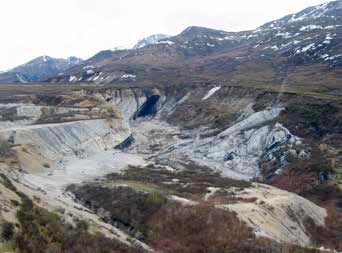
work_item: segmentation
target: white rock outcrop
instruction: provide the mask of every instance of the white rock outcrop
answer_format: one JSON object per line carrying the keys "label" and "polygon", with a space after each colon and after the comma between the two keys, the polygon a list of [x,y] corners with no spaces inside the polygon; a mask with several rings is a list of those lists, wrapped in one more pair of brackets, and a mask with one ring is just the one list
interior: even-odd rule
{"label": "white rock outcrop", "polygon": [[68,156],[73,156],[84,157],[99,152],[114,148],[117,145],[129,137],[131,133],[128,125],[121,120],[107,120],[101,119],[99,120],[92,120],[78,121],[66,123],[50,124],[23,126],[0,130],[0,138],[3,140],[7,140],[16,145],[25,145],[29,147],[33,150],[32,155],[39,155],[42,161],[46,160],[55,162],[63,159]]}
{"label": "white rock outcrop", "polygon": [[[239,218],[246,222],[250,227],[254,228],[257,235],[264,236],[274,239],[281,242],[285,242],[307,246],[311,246],[311,241],[305,226],[305,220],[308,218],[312,219],[318,226],[324,226],[327,213],[325,209],[318,206],[310,201],[295,194],[266,185],[260,184],[253,184],[254,187],[248,188],[241,191],[234,189],[230,191],[237,198],[246,199],[235,204],[223,205],[220,207],[229,209],[236,212]],[[255,197],[256,201],[250,201]]]}
{"label": "white rock outcrop", "polygon": [[234,125],[226,130],[219,134],[218,137],[224,137],[236,132],[240,132],[247,129],[248,128],[252,128],[271,120],[272,120],[279,116],[279,114],[285,109],[283,108],[277,108],[277,107],[270,110],[267,110],[256,112],[250,115],[250,116]]}
{"label": "white rock outcrop", "polygon": [[148,98],[144,95],[140,93],[136,93],[132,90],[119,90],[109,95],[112,97],[113,105],[120,111],[122,115],[125,120],[130,120],[133,116],[139,109],[144,103],[147,99]]}
{"label": "white rock outcrop", "polygon": [[[185,139],[176,139],[171,142],[169,138],[169,147],[165,146],[161,154],[161,158],[176,160],[191,160],[198,164],[205,165],[218,170],[225,176],[234,178],[247,180],[259,176],[259,162],[265,154],[272,158],[272,152],[278,148],[294,145],[300,142],[299,138],[291,134],[289,130],[281,125],[282,124],[270,122],[276,118],[283,109],[281,108],[273,108],[274,109],[249,114],[245,119],[242,119],[216,136],[201,139],[196,137]],[[166,136],[173,134],[175,130],[170,126],[163,126],[161,131],[164,131]],[[144,134],[150,129],[143,127],[148,124],[141,124],[140,126]],[[191,135],[201,134],[200,129],[194,131]],[[140,128],[136,131],[140,132]]]}

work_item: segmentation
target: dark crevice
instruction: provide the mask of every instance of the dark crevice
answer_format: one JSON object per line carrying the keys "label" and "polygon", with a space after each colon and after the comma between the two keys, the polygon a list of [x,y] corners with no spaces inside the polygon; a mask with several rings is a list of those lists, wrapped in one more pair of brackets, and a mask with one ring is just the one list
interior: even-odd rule
{"label": "dark crevice", "polygon": [[135,114],[132,119],[136,119],[140,117],[146,117],[150,116],[154,117],[157,112],[157,108],[156,107],[158,100],[159,102],[160,96],[158,95],[151,95],[146,101]]}
{"label": "dark crevice", "polygon": [[133,135],[131,135],[122,142],[113,148],[116,149],[123,150],[129,147],[130,146],[134,143],[134,139]]}

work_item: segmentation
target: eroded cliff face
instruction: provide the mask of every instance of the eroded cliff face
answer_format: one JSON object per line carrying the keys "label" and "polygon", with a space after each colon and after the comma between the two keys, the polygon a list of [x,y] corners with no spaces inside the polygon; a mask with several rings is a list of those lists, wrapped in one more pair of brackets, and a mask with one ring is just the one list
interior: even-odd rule
{"label": "eroded cliff face", "polygon": [[[299,137],[295,136],[279,122],[281,113],[285,111],[285,103],[274,94],[265,94],[258,90],[249,90],[233,87],[215,87],[211,89],[201,88],[193,90],[185,90],[151,89],[147,90],[135,89],[106,90],[105,92],[93,94],[102,100],[112,104],[120,111],[123,118],[132,128],[134,143],[132,149],[136,152],[147,153],[166,164],[188,161],[211,167],[223,173],[223,175],[239,179],[249,180],[260,176],[259,161],[264,160],[272,161],[277,160],[280,165],[277,169],[279,173],[286,162],[286,158],[289,154],[289,150],[297,146],[300,149],[305,150]],[[259,97],[266,97],[265,102]]]}
{"label": "eroded cliff face", "polygon": [[[16,111],[16,118],[11,121],[4,119],[0,133],[1,138],[21,147],[16,148],[24,171],[51,171],[54,167],[62,169],[69,158],[85,158],[117,147],[127,149],[130,153],[141,154],[150,161],[167,165],[192,162],[199,165],[207,166],[220,172],[225,176],[237,179],[250,180],[262,177],[259,163],[275,163],[270,173],[279,174],[287,162],[289,155],[308,154],[300,138],[296,136],[280,123],[289,95],[282,97],[276,94],[234,87],[215,87],[180,90],[167,88],[152,88],[146,89],[132,88],[108,89],[78,92],[79,99],[73,99],[78,102],[72,107],[63,107],[56,105],[46,105],[47,99],[43,99],[44,106],[39,105],[3,105],[4,110]],[[79,101],[83,97],[92,97],[96,103],[92,108]],[[65,104],[62,99],[59,104]]]}
{"label": "eroded cliff face", "polygon": [[[154,88],[112,88],[69,93],[57,101],[44,98],[40,100],[35,97],[34,104],[20,104],[4,105],[0,107],[3,112],[13,111],[16,117],[11,119],[3,117],[1,122],[0,139],[14,145],[21,169],[15,176],[25,189],[33,195],[37,194],[47,206],[67,209],[70,214],[85,217],[105,229],[100,230],[128,243],[132,235],[128,235],[111,224],[104,224],[96,221],[96,214],[89,215],[87,208],[77,205],[76,211],[73,196],[64,191],[69,184],[79,184],[100,179],[111,172],[120,173],[131,166],[137,166],[144,170],[149,166],[159,166],[161,170],[171,172],[174,180],[160,183],[176,185],[184,179],[180,173],[192,168],[207,168],[214,173],[237,180],[263,180],[264,175],[261,167],[268,163],[267,179],[283,174],[291,158],[305,159],[310,156],[310,148],[305,141],[288,129],[283,118],[288,111],[287,106],[294,99],[292,94],[279,95],[258,90],[229,87],[203,87],[194,89]],[[258,188],[253,186],[244,193],[238,192],[237,204],[221,206],[238,212],[243,209],[239,216],[243,220],[260,236],[266,236],[276,240],[310,246],[312,242],[303,223],[305,218],[311,218],[317,226],[324,226],[326,214],[325,210],[316,206],[309,201],[288,192],[265,186]],[[207,192],[200,192],[204,202],[214,198],[216,190],[229,195],[231,189],[214,183],[205,187],[209,193],[213,190],[211,196],[207,196]],[[168,201],[187,203],[197,203],[198,196],[184,196],[181,191],[179,195],[165,196]],[[131,188],[135,191],[151,191],[143,185],[138,189],[130,183],[120,182],[120,185]],[[273,225],[262,223],[266,215],[272,216]],[[246,196],[255,200],[247,205],[243,199]],[[268,210],[265,215],[264,205],[258,203],[266,203]],[[143,247],[148,248],[144,243],[139,242]],[[282,201],[276,199],[279,194]],[[293,230],[297,226],[301,229]],[[111,230],[115,230],[114,236]]]}
{"label": "eroded cliff face", "polygon": [[[84,108],[45,107],[32,105],[14,104],[1,107],[4,110],[13,112],[11,120],[3,118],[0,134],[1,140],[14,145],[23,170],[30,171],[48,170],[55,167],[58,168],[63,165],[63,161],[68,157],[86,157],[102,151],[112,149],[130,136],[131,132],[128,124],[123,121],[119,118],[109,119],[92,119],[89,115],[81,114],[90,111]],[[42,124],[46,118],[59,116],[58,123],[48,123]],[[101,114],[99,109],[96,114]]]}

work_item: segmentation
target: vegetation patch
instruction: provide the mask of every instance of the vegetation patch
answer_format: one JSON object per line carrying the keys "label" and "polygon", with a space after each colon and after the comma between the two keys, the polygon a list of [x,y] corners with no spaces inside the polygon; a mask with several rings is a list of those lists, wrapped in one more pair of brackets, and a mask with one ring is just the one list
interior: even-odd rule
{"label": "vegetation patch", "polygon": [[82,185],[72,185],[67,188],[67,190],[71,191],[80,202],[87,207],[93,210],[105,221],[125,230],[138,239],[145,239],[148,233],[148,229],[146,225],[147,220],[167,202],[167,199],[160,193],[138,182],[128,181],[119,181],[113,185],[93,183]]}
{"label": "vegetation patch", "polygon": [[196,200],[201,200],[207,192],[207,187],[212,186],[226,188],[232,187],[243,188],[252,186],[249,182],[239,181],[221,177],[220,175],[206,167],[197,166],[191,164],[187,164],[184,170],[176,171],[170,171],[161,166],[150,165],[142,168],[130,166],[121,174],[114,173],[107,175],[103,181],[90,182],[82,185],[71,185],[66,189],[73,193],[78,201],[85,206],[94,211],[106,222],[108,222],[126,231],[136,238],[144,241],[149,240],[151,229],[149,222],[161,209],[168,205],[169,201],[167,200],[169,195],[174,195]]}
{"label": "vegetation patch", "polygon": [[214,171],[207,167],[190,164],[184,164],[185,170],[173,171],[166,170],[163,166],[149,165],[145,167],[139,167],[129,166],[123,173],[119,174],[115,173],[107,175],[107,179],[112,181],[129,180],[142,182],[146,185],[147,184],[157,186],[159,190],[162,190],[170,194],[175,194],[187,198],[191,198],[195,195],[203,196],[203,194],[207,193],[207,188],[212,187],[227,188],[234,187],[244,189],[253,185],[249,182],[222,177],[219,173]]}
{"label": "vegetation patch", "polygon": [[0,156],[3,157],[7,156],[10,153],[12,145],[5,141],[0,141]]}
{"label": "vegetation patch", "polygon": [[[149,193],[160,193],[163,191],[159,189],[158,186],[144,183],[139,181],[129,180],[119,180],[117,181],[107,181],[103,182],[106,183],[110,185],[118,185],[118,186],[122,185],[126,185],[131,188],[135,189],[135,190],[144,192]],[[101,183],[102,185],[102,182]]]}
{"label": "vegetation patch", "polygon": [[[342,134],[342,108],[341,104],[337,102],[333,104],[328,101],[315,100],[311,100],[307,99],[307,101],[300,101],[294,100],[290,102],[287,106],[286,112],[282,116],[282,121],[289,130],[296,135],[302,137],[318,141],[325,137],[329,135],[338,135]],[[341,144],[335,142],[339,140],[337,140],[334,138],[330,138],[332,143]]]}
{"label": "vegetation patch", "polygon": [[218,129],[222,130],[226,128],[236,119],[238,114],[228,110],[227,111],[224,105],[215,103],[205,103],[201,101],[198,101],[198,97],[196,97],[196,100],[192,100],[183,104],[179,105],[169,118],[168,116],[167,121],[172,124],[179,125],[187,129],[196,129],[199,125],[203,126],[207,126],[213,129]]}

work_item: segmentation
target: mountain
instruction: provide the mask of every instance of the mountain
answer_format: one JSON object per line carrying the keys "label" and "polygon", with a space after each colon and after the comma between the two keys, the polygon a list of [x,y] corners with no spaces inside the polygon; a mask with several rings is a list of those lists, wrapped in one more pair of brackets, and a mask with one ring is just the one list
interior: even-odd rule
{"label": "mountain", "polygon": [[342,1],[340,0],[308,8],[302,11],[268,23],[254,30],[238,32],[229,32],[200,27],[189,27],[178,35],[159,40],[157,44],[130,50],[123,50],[111,52],[102,52],[81,64],[67,70],[64,75],[53,77],[50,82],[66,83],[84,82],[101,84],[123,82],[133,82],[137,85],[156,83],[161,85],[209,83],[213,84],[226,83],[233,85],[254,86],[268,86],[272,89],[277,89],[286,84],[288,89],[300,89],[304,86],[307,92],[319,91],[328,93],[335,92],[340,88],[342,57]]}
{"label": "mountain", "polygon": [[158,44],[159,40],[169,38],[167,37],[171,37],[170,36],[162,34],[155,34],[142,39],[137,42],[133,47],[133,49],[136,49],[144,47],[148,45]]}
{"label": "mountain", "polygon": [[24,64],[14,68],[6,72],[0,73],[0,82],[7,83],[21,83],[38,82],[42,82],[46,80],[51,77],[55,76],[59,74],[65,70],[73,66],[80,64],[82,60],[76,57],[70,57],[66,59],[62,59],[54,58],[47,56],[41,56],[30,61]]}

